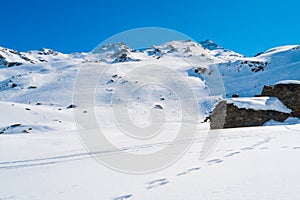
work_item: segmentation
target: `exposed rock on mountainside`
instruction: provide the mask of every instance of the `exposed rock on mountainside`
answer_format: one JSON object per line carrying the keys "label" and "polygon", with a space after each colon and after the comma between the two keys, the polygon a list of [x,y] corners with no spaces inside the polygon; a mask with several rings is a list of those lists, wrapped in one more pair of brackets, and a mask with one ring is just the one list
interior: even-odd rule
{"label": "exposed rock on mountainside", "polygon": [[271,96],[276,97],[282,101],[285,105],[293,111],[292,114],[292,116],[300,118],[300,84],[285,82],[287,83],[282,82],[273,86],[264,86],[262,93],[262,96]]}
{"label": "exposed rock on mountainside", "polygon": [[210,49],[208,50],[213,50],[221,48],[221,47],[214,43],[212,40],[208,39],[204,41],[201,41],[200,44],[205,48]]}
{"label": "exposed rock on mountainside", "polygon": [[255,72],[264,71],[266,66],[270,63],[266,62],[260,61],[249,61],[245,60],[247,61],[242,61],[240,65],[241,69],[243,66],[247,66],[252,70],[250,71]]}
{"label": "exposed rock on mountainside", "polygon": [[39,51],[19,52],[15,50],[6,48],[0,47],[0,67],[11,67],[18,66],[26,64],[38,64],[49,61],[51,57],[54,57],[62,53],[49,49],[43,48]]}
{"label": "exposed rock on mountainside", "polygon": [[2,65],[3,66],[10,67],[22,65],[22,63],[18,62],[11,62],[7,61],[5,57],[1,54],[1,51],[0,54],[0,67]]}
{"label": "exposed rock on mountainside", "polygon": [[140,59],[136,59],[129,57],[128,57],[127,53],[123,53],[117,57],[113,62],[114,63],[126,62],[135,61],[140,61]]}

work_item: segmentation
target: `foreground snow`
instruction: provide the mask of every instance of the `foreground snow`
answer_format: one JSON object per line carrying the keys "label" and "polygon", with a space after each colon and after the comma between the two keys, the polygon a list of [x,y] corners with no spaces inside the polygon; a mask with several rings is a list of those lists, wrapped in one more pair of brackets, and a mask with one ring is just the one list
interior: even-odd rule
{"label": "foreground snow", "polygon": [[[200,129],[191,147],[181,159],[171,166],[155,173],[139,175],[135,175],[117,172],[104,166],[92,158],[84,149],[74,128],[72,120],[72,111],[65,109],[59,110],[52,107],[40,106],[32,106],[27,110],[28,105],[18,104],[0,103],[1,110],[10,115],[1,115],[0,119],[6,127],[16,122],[28,127],[33,127],[30,134],[2,134],[0,142],[0,199],[119,199],[239,199],[298,199],[300,180],[299,170],[300,166],[300,125],[245,128],[223,130],[219,141],[210,155],[203,160],[199,160],[199,153],[207,132]],[[154,143],[143,147],[129,145],[121,138],[116,138],[127,147],[126,151],[141,153],[163,148],[163,144]],[[40,126],[52,128],[50,129],[44,128],[42,132],[38,130]],[[117,155],[118,151],[109,155],[112,156]]]}

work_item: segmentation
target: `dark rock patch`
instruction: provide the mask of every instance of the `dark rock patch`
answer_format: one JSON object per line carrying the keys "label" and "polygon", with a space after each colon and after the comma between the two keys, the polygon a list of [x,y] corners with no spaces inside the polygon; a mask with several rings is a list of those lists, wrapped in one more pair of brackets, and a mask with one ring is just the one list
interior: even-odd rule
{"label": "dark rock patch", "polygon": [[262,96],[269,96],[276,97],[289,108],[293,111],[292,114],[293,117],[297,117],[300,118],[300,85],[298,84],[276,84],[278,85],[270,86],[264,86],[263,90],[262,91]]}
{"label": "dark rock patch", "polygon": [[153,107],[156,109],[163,109],[163,107],[161,105],[157,104]]}
{"label": "dark rock patch", "polygon": [[17,85],[18,84],[14,83],[10,86],[13,88],[17,87]]}
{"label": "dark rock patch", "polygon": [[16,62],[6,62],[7,67],[19,66],[23,64],[22,63]]}
{"label": "dark rock patch", "polygon": [[67,105],[67,109],[76,108],[76,105],[72,104],[71,103],[68,107]]}
{"label": "dark rock patch", "polygon": [[136,61],[134,62],[139,61],[141,60],[139,59],[135,59],[131,58],[126,54],[128,53],[123,53],[117,57],[113,62],[114,63],[118,63],[125,62]]}
{"label": "dark rock patch", "polygon": [[19,123],[15,124],[10,125],[11,128],[17,127],[22,125]]}

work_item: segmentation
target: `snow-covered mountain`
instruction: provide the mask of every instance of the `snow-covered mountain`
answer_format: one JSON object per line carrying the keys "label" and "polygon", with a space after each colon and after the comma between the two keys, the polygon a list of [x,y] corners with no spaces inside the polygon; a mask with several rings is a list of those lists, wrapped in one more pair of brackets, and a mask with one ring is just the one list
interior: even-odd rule
{"label": "snow-covered mountain", "polygon": [[[212,131],[207,135],[208,123],[200,123],[208,116],[216,102],[225,97],[230,97],[235,94],[244,97],[251,97],[261,93],[264,85],[272,85],[278,83],[300,83],[300,46],[294,45],[273,48],[254,57],[248,57],[219,46],[209,39],[199,43],[191,41],[173,41],[163,44],[142,49],[133,49],[122,43],[103,45],[88,53],[79,53],[65,54],[49,49],[22,52],[0,47],[0,136],[0,199],[112,199],[116,200],[145,199],[285,199],[298,199],[299,174],[300,124],[297,118],[289,119],[283,126],[274,127],[278,122],[270,121],[263,127],[230,129],[224,130],[215,147],[207,157],[199,160],[200,147],[208,141],[215,141],[217,131]],[[75,127],[73,111],[79,110],[82,117],[91,111],[73,102],[73,92],[75,83],[82,68],[91,65],[104,71],[96,84],[94,111],[98,123],[105,133],[106,137],[119,149],[115,150],[107,149],[99,154],[115,157],[124,152],[140,154],[155,152],[172,145],[183,145],[187,140],[172,144],[173,139],[182,123],[190,124],[190,121],[183,121],[181,111],[182,105],[195,97],[199,106],[199,121],[195,137],[186,153],[179,160],[169,167],[157,172],[140,175],[121,173],[110,169],[98,163],[83,146]],[[119,105],[127,107],[130,118],[135,125],[146,128],[152,120],[152,110],[165,112],[167,122],[164,133],[147,140],[137,141],[133,138],[123,134],[116,124],[112,108]],[[251,108],[274,109],[268,102],[268,98],[260,99],[241,98],[228,100]],[[180,86],[186,82],[194,94],[185,93]],[[162,66],[167,68],[154,71],[144,66]],[[275,109],[282,108],[287,109],[279,100],[271,98],[278,105]],[[83,88],[93,87],[88,79],[83,83]],[[177,89],[185,95],[181,99],[173,92]],[[159,159],[167,160],[175,152],[170,152]],[[162,84],[142,84],[149,80],[153,80]],[[126,93],[132,89],[130,100],[126,99]],[[141,76],[131,73],[138,69]],[[175,73],[171,73],[167,69],[172,69]]]}
{"label": "snow-covered mountain", "polygon": [[[198,43],[190,41],[175,41],[166,43],[159,46],[154,46],[144,49],[132,49],[124,44],[108,44],[98,48],[91,53],[81,53],[65,54],[49,49],[41,49],[40,51],[18,52],[14,50],[0,47],[0,73],[1,100],[25,103],[40,101],[56,104],[67,105],[71,100],[72,86],[80,63],[104,63],[111,64],[111,68],[118,68],[120,74],[125,73],[129,65],[137,66],[152,63],[164,64],[175,68],[191,77],[195,77],[195,70],[199,74],[199,78],[212,74],[211,66],[217,66],[222,76],[226,91],[226,96],[230,98],[232,94],[238,94],[245,97],[253,96],[260,93],[264,85],[271,85],[283,80],[300,80],[300,75],[299,71],[300,63],[300,45],[294,45],[279,47],[271,49],[254,57],[247,57],[221,47],[209,40]],[[63,90],[66,97],[62,98],[59,94],[59,90]],[[45,95],[46,92],[51,96]]]}

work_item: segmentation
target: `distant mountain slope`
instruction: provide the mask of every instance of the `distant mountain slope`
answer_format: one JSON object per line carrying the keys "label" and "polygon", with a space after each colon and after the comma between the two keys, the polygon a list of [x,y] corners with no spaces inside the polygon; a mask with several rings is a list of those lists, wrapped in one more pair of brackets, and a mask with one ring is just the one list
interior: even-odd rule
{"label": "distant mountain slope", "polygon": [[72,101],[73,84],[76,79],[77,73],[82,63],[104,64],[111,66],[104,77],[99,83],[99,101],[107,102],[108,97],[113,93],[113,90],[117,83],[113,76],[119,77],[128,85],[136,80],[126,80],[123,78],[130,69],[148,64],[158,64],[170,67],[182,74],[195,90],[199,98],[202,111],[206,113],[211,108],[205,108],[208,100],[203,100],[203,95],[208,98],[209,92],[205,78],[215,75],[214,66],[218,68],[224,84],[227,98],[237,93],[241,96],[253,96],[260,93],[264,85],[272,85],[279,81],[288,80],[300,80],[300,49],[298,45],[293,45],[274,48],[262,53],[255,57],[247,57],[219,46],[209,39],[203,42],[197,43],[190,41],[174,41],[163,44],[159,46],[154,46],[144,49],[132,49],[124,44],[108,44],[98,48],[90,53],[81,53],[65,54],[49,49],[42,49],[39,51],[19,52],[11,49],[0,47],[0,100],[23,103],[36,103],[40,102],[51,105],[68,106]]}
{"label": "distant mountain slope", "polygon": [[256,94],[260,94],[264,85],[274,85],[276,82],[284,80],[300,80],[300,50],[298,45],[293,45],[291,46],[286,46],[274,48],[267,51],[255,57],[249,58],[244,58],[238,59],[233,62],[222,63],[218,64],[218,66],[222,74],[227,94],[228,97],[237,92],[241,96],[252,96]]}

